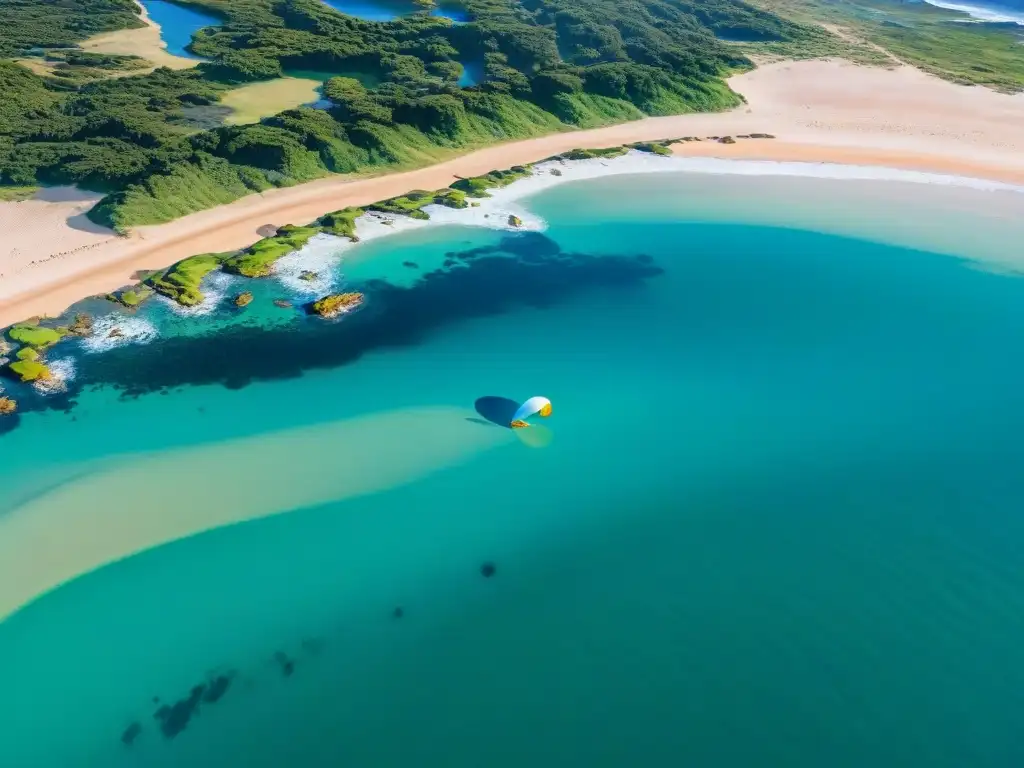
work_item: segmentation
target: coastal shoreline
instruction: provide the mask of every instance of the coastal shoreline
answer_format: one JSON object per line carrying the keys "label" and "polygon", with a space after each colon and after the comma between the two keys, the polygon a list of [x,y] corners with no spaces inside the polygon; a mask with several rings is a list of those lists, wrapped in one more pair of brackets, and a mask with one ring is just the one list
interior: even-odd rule
{"label": "coastal shoreline", "polygon": [[[138,270],[159,269],[198,253],[231,251],[251,245],[267,225],[306,224],[329,212],[394,197],[415,189],[440,189],[462,178],[538,161],[577,148],[601,148],[642,141],[769,132],[778,138],[743,140],[731,145],[708,140],[673,144],[673,153],[685,157],[856,165],[937,173],[1024,186],[1024,140],[1011,130],[1015,114],[1024,120],[1024,96],[1006,96],[981,89],[956,86],[908,68],[886,70],[861,67],[838,61],[779,62],[733,78],[730,84],[747,99],[748,106],[728,113],[706,113],[653,118],[596,129],[569,132],[489,147],[429,167],[366,179],[327,178],[294,187],[271,190],[164,224],[140,227],[127,237],[108,235],[98,244],[96,231],[81,234],[92,238],[86,259],[74,252],[57,258],[47,252],[50,235],[32,228],[30,219],[13,228],[9,249],[37,249],[35,262],[0,283],[0,328],[34,316],[55,316],[81,298],[108,292],[132,282]],[[11,207],[27,203],[0,203],[0,224],[10,221]],[[825,89],[820,80],[831,75],[833,87]],[[0,272],[12,271],[1,261]]]}
{"label": "coastal shoreline", "polygon": [[85,40],[79,45],[85,52],[100,54],[140,56],[151,64],[148,68],[132,71],[134,75],[150,72],[160,67],[166,67],[172,69],[188,69],[196,67],[201,61],[196,58],[187,58],[170,53],[163,39],[160,27],[149,15],[143,3],[136,2],[138,17],[146,26],[101,33]]}

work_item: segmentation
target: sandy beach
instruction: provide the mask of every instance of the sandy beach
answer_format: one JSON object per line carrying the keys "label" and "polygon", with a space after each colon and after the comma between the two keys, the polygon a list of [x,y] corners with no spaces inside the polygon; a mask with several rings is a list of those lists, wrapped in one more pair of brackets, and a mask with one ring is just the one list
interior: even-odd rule
{"label": "sandy beach", "polygon": [[673,148],[678,154],[725,158],[840,163],[937,172],[1024,185],[1024,137],[1017,128],[1024,123],[1024,95],[1008,96],[980,88],[953,85],[908,67],[889,69],[863,67],[840,61],[775,62],[731,79],[729,84],[746,99],[747,105],[731,112],[654,118],[593,130],[571,132],[495,146],[418,170],[364,179],[328,178],[291,188],[273,190],[161,225],[141,227],[125,238],[90,224],[82,214],[88,207],[84,198],[57,202],[34,200],[0,204],[0,230],[6,234],[0,253],[0,327],[35,315],[54,315],[85,296],[107,292],[130,282],[137,270],[159,268],[196,253],[239,249],[259,239],[258,228],[308,222],[329,211],[391,197],[416,188],[438,189],[458,178],[538,160],[577,147],[605,147],[629,142],[689,136],[719,136],[760,132],[774,134],[775,140],[744,140],[730,145],[709,141],[681,143]]}
{"label": "sandy beach", "polygon": [[200,60],[173,55],[169,53],[162,38],[159,26],[154,23],[143,5],[137,3],[139,17],[146,25],[145,27],[119,30],[94,36],[82,42],[80,47],[86,51],[99,54],[124,55],[138,56],[149,61],[152,65],[149,69],[135,70],[131,74],[138,74],[162,67],[173,69],[184,69],[196,67]]}

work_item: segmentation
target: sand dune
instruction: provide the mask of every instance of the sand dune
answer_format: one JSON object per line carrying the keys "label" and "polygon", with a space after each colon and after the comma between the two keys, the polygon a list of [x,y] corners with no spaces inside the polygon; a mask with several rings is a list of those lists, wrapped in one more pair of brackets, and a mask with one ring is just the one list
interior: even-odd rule
{"label": "sand dune", "polygon": [[93,53],[101,54],[138,56],[149,61],[153,65],[147,70],[135,70],[133,75],[160,67],[175,69],[193,68],[199,64],[199,60],[169,54],[161,37],[159,26],[152,21],[143,5],[138,4],[139,17],[146,25],[145,27],[119,30],[94,36],[82,42],[80,46],[83,50]]}
{"label": "sand dune", "polygon": [[[36,597],[81,574],[136,553],[213,528],[396,487],[460,463],[481,452],[516,442],[511,429],[482,429],[468,420],[476,411],[441,406],[390,411],[213,444],[126,459],[110,469],[91,472],[33,498],[0,519],[0,621]],[[150,492],[168,477],[188,477],[190,490],[205,500],[202,505],[182,505],[176,495]],[[111,503],[111,499],[136,499],[131,503]],[[271,480],[254,484],[254,474]],[[418,440],[405,439],[414,432]]]}
{"label": "sand dune", "polygon": [[704,141],[676,145],[678,153],[729,158],[847,163],[933,171],[1024,184],[1024,95],[1009,96],[978,88],[956,86],[907,67],[888,69],[860,67],[839,60],[773,63],[732,79],[729,84],[746,98],[748,104],[732,112],[652,118],[595,130],[571,132],[495,146],[423,169],[360,180],[330,178],[252,196],[163,225],[142,227],[126,238],[82,227],[83,200],[42,204],[40,200],[0,204],[0,226],[6,237],[0,256],[0,326],[34,315],[59,313],[76,300],[129,283],[135,270],[162,267],[199,252],[234,250],[256,241],[261,226],[310,222],[322,214],[349,205],[361,205],[418,188],[442,188],[460,177],[533,161],[577,147],[603,147],[629,142],[693,135],[704,136],[766,132],[777,136],[776,140],[752,140],[730,145]]}

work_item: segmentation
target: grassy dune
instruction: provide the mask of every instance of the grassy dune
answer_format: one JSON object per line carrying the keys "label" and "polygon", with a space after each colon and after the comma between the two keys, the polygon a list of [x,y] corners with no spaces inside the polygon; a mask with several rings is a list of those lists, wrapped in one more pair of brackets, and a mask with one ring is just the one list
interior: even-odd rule
{"label": "grassy dune", "polygon": [[894,0],[869,0],[826,2],[819,0],[753,0],[754,5],[799,23],[823,25],[821,33],[794,40],[738,44],[739,48],[749,55],[794,58],[841,56],[858,62],[883,65],[903,62],[952,82],[989,87],[1002,92],[1013,93],[1024,90],[1024,31],[1005,25],[961,23],[969,18],[966,14],[940,8],[924,3],[905,3]]}
{"label": "grassy dune", "polygon": [[227,92],[221,99],[221,104],[232,109],[232,114],[224,121],[230,125],[254,123],[260,120],[314,101],[319,98],[319,90],[323,83],[318,79],[285,76],[277,79],[252,83]]}

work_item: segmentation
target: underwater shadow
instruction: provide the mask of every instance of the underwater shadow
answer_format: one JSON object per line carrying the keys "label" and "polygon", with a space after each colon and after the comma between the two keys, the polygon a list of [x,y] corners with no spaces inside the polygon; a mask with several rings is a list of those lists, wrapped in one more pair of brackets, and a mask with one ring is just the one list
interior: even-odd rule
{"label": "underwater shadow", "polygon": [[508,428],[519,405],[518,403],[508,398],[497,396],[484,396],[476,400],[474,406],[478,414],[489,423]]}

